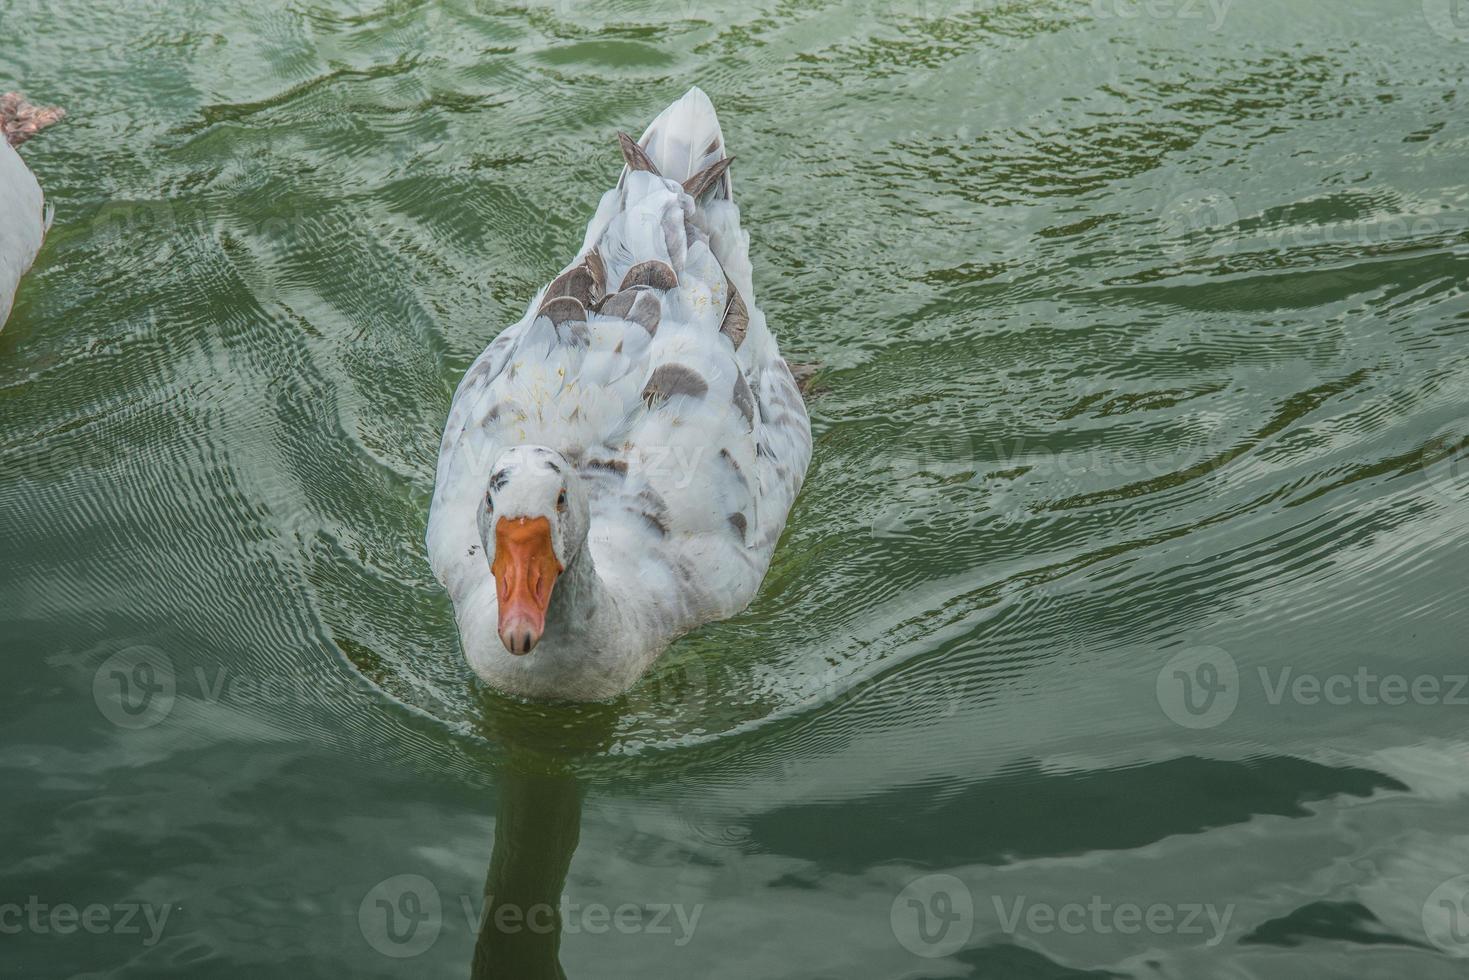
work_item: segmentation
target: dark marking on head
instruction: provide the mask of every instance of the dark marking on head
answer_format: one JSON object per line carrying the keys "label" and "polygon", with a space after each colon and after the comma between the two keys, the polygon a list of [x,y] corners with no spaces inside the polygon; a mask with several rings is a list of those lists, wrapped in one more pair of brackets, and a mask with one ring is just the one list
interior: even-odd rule
{"label": "dark marking on head", "polygon": [[618,138],[620,147],[626,163],[631,171],[646,171],[661,176],[660,172],[647,154],[645,149],[626,132],[618,132]]}
{"label": "dark marking on head", "polygon": [[508,469],[502,469],[493,474],[490,481],[490,488],[492,492],[497,492],[503,488],[508,481],[510,475]]}
{"label": "dark marking on head", "polygon": [[562,473],[562,469],[558,464],[550,460],[545,461],[545,465],[554,472],[558,474]]}
{"label": "dark marking on head", "polygon": [[625,275],[618,290],[625,290],[635,286],[642,285],[661,290],[677,288],[678,280],[676,272],[668,263],[655,259],[651,259],[639,263],[631,267]]}
{"label": "dark marking on head", "polygon": [[682,185],[685,192],[697,202],[702,196],[706,192],[718,182],[723,190],[723,179],[726,172],[734,161],[734,157],[730,156],[717,161],[689,177]]}
{"label": "dark marking on head", "polygon": [[747,520],[744,514],[740,512],[730,513],[728,517],[729,522],[740,536],[743,538],[747,531]]}
{"label": "dark marking on head", "polygon": [[479,545],[472,545],[468,548],[467,555],[473,557],[477,552],[479,548]]}
{"label": "dark marking on head", "polygon": [[694,398],[702,398],[708,393],[708,385],[703,376],[690,367],[674,363],[665,363],[654,370],[642,392],[642,400],[651,407],[655,402],[659,402],[675,396],[688,396]]}
{"label": "dark marking on head", "polygon": [[749,428],[753,429],[754,416],[756,408],[754,396],[742,370],[737,369],[737,375],[732,394],[732,402],[744,417]]}
{"label": "dark marking on head", "polygon": [[719,331],[729,337],[736,349],[740,347],[747,333],[749,322],[748,309],[736,286],[732,282],[728,282],[730,297],[723,321]]}

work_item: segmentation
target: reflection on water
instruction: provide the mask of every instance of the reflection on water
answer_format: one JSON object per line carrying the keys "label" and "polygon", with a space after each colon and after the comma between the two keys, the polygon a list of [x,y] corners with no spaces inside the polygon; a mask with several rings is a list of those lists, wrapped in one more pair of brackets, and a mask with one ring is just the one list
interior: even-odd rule
{"label": "reflection on water", "polygon": [[562,894],[568,869],[579,838],[583,789],[571,773],[525,773],[510,769],[501,772],[493,855],[485,883],[483,911],[479,924],[471,975],[476,980],[506,980],[512,978],[565,980],[558,956],[562,930]]}

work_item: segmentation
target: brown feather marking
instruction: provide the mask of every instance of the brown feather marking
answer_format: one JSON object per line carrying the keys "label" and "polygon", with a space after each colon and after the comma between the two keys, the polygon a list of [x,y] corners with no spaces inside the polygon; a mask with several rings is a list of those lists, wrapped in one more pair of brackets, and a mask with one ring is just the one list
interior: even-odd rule
{"label": "brown feather marking", "polygon": [[620,318],[643,326],[650,335],[656,334],[661,318],[661,303],[648,287],[640,286],[623,290],[613,294],[605,300],[598,312],[603,315]]}
{"label": "brown feather marking", "polygon": [[682,395],[698,398],[702,398],[708,393],[708,385],[704,377],[695,370],[684,365],[673,363],[667,363],[659,366],[652,372],[641,396],[644,402],[651,407],[655,402]]}
{"label": "brown feather marking", "polygon": [[730,299],[720,331],[730,338],[736,350],[741,345],[747,333],[749,322],[748,308],[738,290],[733,283],[729,281],[728,285]]}
{"label": "brown feather marking", "polygon": [[566,270],[556,277],[548,287],[545,298],[545,302],[562,297],[571,297],[576,299],[585,307],[591,305],[595,280],[592,271],[583,263]]}
{"label": "brown feather marking", "polygon": [[645,171],[661,176],[658,169],[641,145],[625,132],[618,132],[618,138],[622,153],[628,167],[633,171]]}
{"label": "brown feather marking", "polygon": [[734,161],[734,157],[730,156],[717,161],[693,175],[683,182],[683,189],[696,201],[718,181],[722,179],[725,173]]}
{"label": "brown feather marking", "polygon": [[628,289],[612,293],[604,299],[598,310],[601,315],[626,319],[630,311],[639,290],[635,289]]}
{"label": "brown feather marking", "polygon": [[562,295],[546,301],[540,308],[538,315],[547,317],[557,327],[569,321],[586,321],[586,312],[582,302],[575,297],[568,295]]}
{"label": "brown feather marking", "polygon": [[593,469],[603,470],[619,474],[625,476],[629,468],[627,462],[619,459],[598,459],[594,458],[587,461],[587,467]]}
{"label": "brown feather marking", "polygon": [[595,247],[585,256],[584,263],[592,278],[591,302],[589,306],[600,303],[606,292],[606,270],[605,263]]}
{"label": "brown feather marking", "polygon": [[650,335],[656,335],[661,319],[661,312],[662,306],[657,297],[650,290],[639,290],[637,295],[628,314],[625,318],[644,327]]}
{"label": "brown feather marking", "polygon": [[631,267],[624,277],[619,287],[620,291],[641,285],[662,290],[677,288],[678,278],[672,266],[660,260],[653,259],[641,262]]}

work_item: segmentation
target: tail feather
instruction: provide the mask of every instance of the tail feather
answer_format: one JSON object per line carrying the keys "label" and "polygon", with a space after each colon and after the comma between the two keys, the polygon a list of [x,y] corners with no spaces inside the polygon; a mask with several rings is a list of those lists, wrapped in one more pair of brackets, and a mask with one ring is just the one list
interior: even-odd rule
{"label": "tail feather", "polygon": [[[727,156],[721,128],[712,102],[704,91],[695,85],[681,98],[667,107],[649,126],[638,142],[662,176],[683,183]],[[718,174],[724,197],[731,197],[728,171]]]}

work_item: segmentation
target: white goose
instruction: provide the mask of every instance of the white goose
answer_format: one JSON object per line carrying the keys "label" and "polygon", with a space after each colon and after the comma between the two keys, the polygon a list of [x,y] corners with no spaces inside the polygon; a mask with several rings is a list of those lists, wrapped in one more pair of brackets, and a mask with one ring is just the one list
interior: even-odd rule
{"label": "white goose", "polygon": [[732,195],[724,142],[715,110],[704,92],[695,87],[659,115],[638,142],[619,134],[626,165],[616,186],[604,194],[577,257],[475,361],[455,392],[443,437],[427,536],[431,566],[452,597],[467,661],[490,686],[526,697],[594,701],[628,689],[673,640],[701,624],[733,615],[748,605],[758,589],[809,463],[812,438],[805,404],[755,301],[747,242]]}
{"label": "white goose", "polygon": [[20,279],[32,264],[41,247],[50,219],[39,184],[14,148],[43,128],[61,118],[64,113],[58,108],[40,108],[30,105],[17,93],[0,94],[0,328],[8,317]]}

